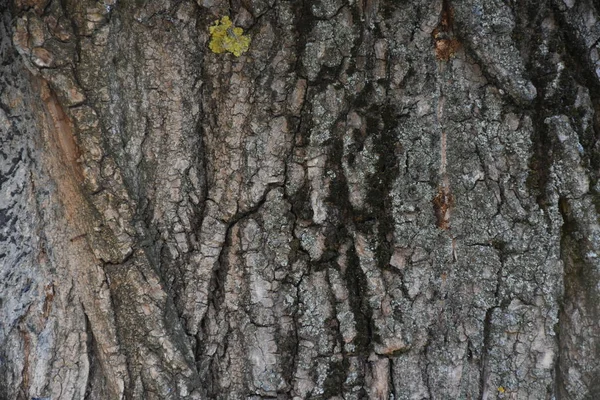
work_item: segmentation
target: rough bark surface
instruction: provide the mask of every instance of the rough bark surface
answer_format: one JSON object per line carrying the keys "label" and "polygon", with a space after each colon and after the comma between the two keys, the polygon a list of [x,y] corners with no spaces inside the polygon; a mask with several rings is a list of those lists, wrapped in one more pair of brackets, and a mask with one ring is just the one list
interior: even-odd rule
{"label": "rough bark surface", "polygon": [[[0,0],[0,399],[416,399],[600,399],[600,142],[600,4],[591,0],[230,0]],[[226,14],[251,37],[250,50],[239,58],[209,51],[209,25]]]}

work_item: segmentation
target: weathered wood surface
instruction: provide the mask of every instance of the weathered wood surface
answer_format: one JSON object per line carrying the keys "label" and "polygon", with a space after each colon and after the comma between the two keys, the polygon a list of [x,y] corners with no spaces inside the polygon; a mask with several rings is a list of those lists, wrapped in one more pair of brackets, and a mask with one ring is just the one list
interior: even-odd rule
{"label": "weathered wood surface", "polygon": [[[63,399],[600,399],[600,263],[598,109],[600,97],[600,5],[590,0],[443,0],[263,0],[249,1],[197,0],[1,0],[0,31],[0,399]],[[250,50],[239,57],[209,51],[209,25],[226,14],[251,37]]]}

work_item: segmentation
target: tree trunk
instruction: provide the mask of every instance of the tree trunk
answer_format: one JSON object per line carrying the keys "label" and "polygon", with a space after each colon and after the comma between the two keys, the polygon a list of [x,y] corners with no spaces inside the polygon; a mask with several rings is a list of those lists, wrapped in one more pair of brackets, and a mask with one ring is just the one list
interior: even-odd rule
{"label": "tree trunk", "polygon": [[[196,0],[0,0],[0,399],[482,399],[600,399],[600,43],[600,4],[591,0]],[[212,51],[210,27],[225,15],[251,39],[249,50],[241,55]],[[240,32],[229,29],[225,38],[235,39]]]}

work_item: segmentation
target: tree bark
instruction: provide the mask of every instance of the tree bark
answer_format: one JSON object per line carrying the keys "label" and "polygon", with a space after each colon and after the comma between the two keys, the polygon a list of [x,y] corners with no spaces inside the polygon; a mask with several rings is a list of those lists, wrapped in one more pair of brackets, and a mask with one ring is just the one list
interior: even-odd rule
{"label": "tree bark", "polygon": [[[600,4],[591,0],[311,0],[0,0],[0,399],[8,399],[590,399],[600,398],[600,143]],[[239,57],[209,50],[209,26],[226,15],[251,38],[250,50]]]}

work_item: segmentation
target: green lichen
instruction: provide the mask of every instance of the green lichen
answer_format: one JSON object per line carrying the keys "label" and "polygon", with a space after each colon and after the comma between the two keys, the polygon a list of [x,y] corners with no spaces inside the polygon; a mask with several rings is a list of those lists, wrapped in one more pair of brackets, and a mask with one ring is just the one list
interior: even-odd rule
{"label": "green lichen", "polygon": [[226,52],[229,52],[238,57],[249,49],[250,41],[250,37],[243,34],[243,29],[238,27],[234,27],[229,17],[224,15],[220,20],[216,20],[209,28],[211,39],[209,45],[210,50],[218,54]]}

